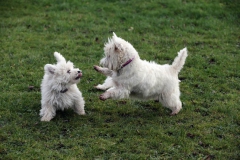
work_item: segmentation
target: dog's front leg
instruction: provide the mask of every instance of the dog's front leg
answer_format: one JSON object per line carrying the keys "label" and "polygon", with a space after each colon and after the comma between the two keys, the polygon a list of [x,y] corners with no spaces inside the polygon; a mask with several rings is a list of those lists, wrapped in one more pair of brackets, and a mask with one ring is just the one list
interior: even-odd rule
{"label": "dog's front leg", "polygon": [[107,78],[104,82],[103,84],[99,84],[96,86],[95,87],[96,89],[105,90],[114,86],[114,83],[111,77],[107,77]]}
{"label": "dog's front leg", "polygon": [[118,99],[129,98],[130,91],[124,88],[120,87],[116,88],[114,87],[107,90],[107,91],[102,94],[101,94],[99,98],[102,100],[105,100],[110,98],[114,99]]}
{"label": "dog's front leg", "polygon": [[113,71],[107,68],[103,68],[99,66],[96,66],[95,64],[94,68],[96,71],[101,73],[105,75],[106,76],[112,77],[111,76],[113,75]]}
{"label": "dog's front leg", "polygon": [[48,104],[44,104],[41,110],[40,111],[41,121],[49,121],[56,115],[56,111],[52,105]]}
{"label": "dog's front leg", "polygon": [[74,108],[73,108],[76,113],[80,115],[85,115],[86,114],[84,108],[85,102],[82,96],[78,96],[80,97],[76,100],[75,99],[75,104]]}

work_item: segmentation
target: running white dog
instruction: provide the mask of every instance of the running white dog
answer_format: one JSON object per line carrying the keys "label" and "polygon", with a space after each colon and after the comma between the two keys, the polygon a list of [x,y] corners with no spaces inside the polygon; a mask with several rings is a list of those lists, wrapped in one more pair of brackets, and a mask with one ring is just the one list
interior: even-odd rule
{"label": "running white dog", "polygon": [[105,93],[101,94],[99,98],[102,100],[105,100],[111,98],[115,99],[130,98],[135,98],[143,100],[151,99],[160,101],[162,105],[172,110],[171,115],[175,115],[180,111],[182,107],[182,103],[180,100],[180,95],[178,74],[182,68],[185,62],[187,55],[187,49],[185,48],[180,51],[172,64],[173,65],[164,64],[166,65],[159,65],[154,62],[150,62],[140,59],[138,53],[131,44],[121,38],[117,37],[114,32],[112,39],[108,39],[108,43],[105,44],[104,51],[105,57],[101,59],[100,63],[104,68],[98,66],[94,66],[95,70],[107,76],[108,76],[104,83],[96,86],[97,89],[105,90],[108,89]]}
{"label": "running white dog", "polygon": [[73,108],[76,113],[80,115],[84,115],[85,113],[84,106],[85,102],[82,96],[82,94],[79,90],[77,86],[77,83],[79,83],[82,76],[82,72],[77,68],[74,68],[73,63],[69,61],[67,63],[64,57],[59,53],[55,51],[54,55],[57,61],[57,64],[53,65],[49,64],[46,64],[44,68],[45,72],[45,74],[42,81],[41,88],[42,99],[41,102],[42,106],[40,111],[41,121],[50,121],[56,114],[56,110],[63,110],[66,108]]}

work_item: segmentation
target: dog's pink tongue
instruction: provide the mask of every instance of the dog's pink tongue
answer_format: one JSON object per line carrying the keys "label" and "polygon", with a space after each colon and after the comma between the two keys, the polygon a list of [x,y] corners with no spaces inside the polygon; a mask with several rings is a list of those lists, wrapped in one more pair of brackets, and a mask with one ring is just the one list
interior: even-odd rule
{"label": "dog's pink tongue", "polygon": [[79,72],[78,77],[82,77],[82,73],[80,73]]}

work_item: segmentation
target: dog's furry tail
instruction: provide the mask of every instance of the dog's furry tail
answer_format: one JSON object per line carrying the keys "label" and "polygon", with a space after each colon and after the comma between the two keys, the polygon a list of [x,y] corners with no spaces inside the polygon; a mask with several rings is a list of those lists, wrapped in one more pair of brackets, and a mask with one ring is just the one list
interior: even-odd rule
{"label": "dog's furry tail", "polygon": [[179,73],[181,69],[182,69],[184,64],[185,64],[185,61],[188,55],[187,52],[187,48],[185,48],[183,49],[178,52],[178,56],[175,58],[173,63],[172,64],[172,68],[173,66],[174,70],[178,71],[176,72]]}

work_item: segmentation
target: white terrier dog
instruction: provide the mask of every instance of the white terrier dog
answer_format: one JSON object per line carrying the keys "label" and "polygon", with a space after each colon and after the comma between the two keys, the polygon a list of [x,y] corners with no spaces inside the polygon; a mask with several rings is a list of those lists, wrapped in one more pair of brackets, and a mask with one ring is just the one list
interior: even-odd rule
{"label": "white terrier dog", "polygon": [[41,87],[41,91],[42,97],[41,102],[42,106],[40,111],[41,121],[50,121],[56,114],[56,110],[63,110],[66,108],[73,108],[76,113],[80,115],[84,115],[85,113],[84,106],[85,102],[82,96],[82,94],[79,90],[77,86],[77,83],[79,83],[82,76],[82,72],[77,68],[74,68],[73,63],[69,61],[67,63],[64,57],[59,53],[55,51],[54,55],[57,61],[57,64],[53,65],[49,64],[46,64],[44,68],[45,72],[45,74],[42,81]]}
{"label": "white terrier dog", "polygon": [[104,51],[105,57],[101,59],[100,63],[104,68],[98,66],[94,66],[95,70],[107,76],[108,76],[104,83],[96,86],[97,89],[105,90],[108,89],[105,93],[101,94],[99,98],[102,100],[105,100],[109,98],[117,99],[128,98],[135,98],[143,100],[151,99],[160,101],[162,105],[172,110],[171,115],[175,115],[180,111],[182,107],[182,103],[180,100],[180,95],[178,74],[182,68],[185,62],[187,55],[187,49],[185,48],[180,51],[172,64],[173,65],[164,64],[166,65],[159,65],[153,62],[149,62],[140,59],[138,53],[131,44],[121,38],[117,37],[114,32],[112,39],[108,39],[108,43],[105,44]]}

